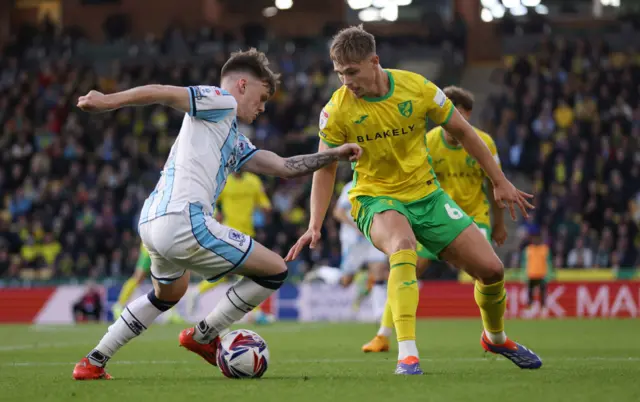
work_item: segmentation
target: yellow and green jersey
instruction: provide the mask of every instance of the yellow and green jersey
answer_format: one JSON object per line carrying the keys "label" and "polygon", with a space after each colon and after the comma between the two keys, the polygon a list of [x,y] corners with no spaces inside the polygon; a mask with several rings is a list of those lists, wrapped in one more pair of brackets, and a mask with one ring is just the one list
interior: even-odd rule
{"label": "yellow and green jersey", "polygon": [[223,224],[255,238],[255,230],[253,220],[253,215],[256,208],[261,208],[268,209],[272,207],[269,199],[265,192],[262,182],[259,177],[251,173],[243,172],[241,176],[230,175],[227,180],[226,186],[218,198],[218,202],[222,204],[221,209],[223,217]]}
{"label": "yellow and green jersey", "polygon": [[[453,146],[446,141],[444,131],[440,126],[429,131],[426,136],[429,152],[432,158],[432,164],[437,178],[441,186],[459,206],[465,212],[476,222],[490,226],[489,202],[484,187],[484,183],[487,176],[476,160],[467,153],[462,146]],[[488,134],[474,127],[475,131],[485,143],[491,152],[500,167],[500,162],[494,141]]]}
{"label": "yellow and green jersey", "polygon": [[[357,98],[345,85],[336,91],[321,113],[319,127],[321,140],[330,146],[338,146],[347,143],[356,143],[363,148],[362,157],[354,165],[354,184],[348,196],[352,201],[359,196],[390,196],[402,202],[416,201],[427,196],[439,187],[435,176],[425,142],[425,136],[428,118],[438,125],[446,124],[454,111],[453,104],[438,87],[418,74],[406,71],[389,69],[384,71],[389,75],[390,87],[388,94],[378,98]],[[357,210],[352,210],[352,215],[357,216]],[[357,203],[351,203],[357,209]]]}

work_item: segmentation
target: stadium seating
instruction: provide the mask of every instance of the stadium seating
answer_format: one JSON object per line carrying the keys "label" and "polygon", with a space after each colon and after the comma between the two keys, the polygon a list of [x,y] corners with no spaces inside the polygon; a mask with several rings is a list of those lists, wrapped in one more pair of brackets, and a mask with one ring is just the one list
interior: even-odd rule
{"label": "stadium seating", "polygon": [[[640,61],[636,52],[612,52],[603,41],[583,39],[571,40],[556,37],[542,43],[535,53],[509,58],[502,92],[490,97],[491,109],[486,116],[488,127],[494,135],[504,165],[507,169],[524,173],[533,181],[537,208],[531,220],[522,223],[523,232],[532,227],[540,228],[554,253],[554,266],[573,268],[612,267],[616,269],[636,266],[640,196],[640,155],[638,146],[640,138],[640,110],[638,85],[640,81]],[[515,252],[507,264],[516,265],[519,256]]]}
{"label": "stadium seating", "polygon": [[[226,52],[243,44],[228,34],[218,40],[206,30],[190,36],[172,29],[160,41],[150,37],[140,43],[112,43],[95,54],[117,54],[121,61],[88,63],[75,56],[81,47],[86,58],[94,45],[74,35],[54,33],[46,26],[39,32],[30,31],[5,46],[0,64],[0,102],[1,150],[0,190],[4,202],[0,222],[0,277],[7,279],[42,279],[76,277],[122,277],[131,274],[138,254],[137,217],[143,201],[153,186],[182,119],[179,113],[163,107],[128,109],[103,115],[88,115],[75,108],[76,98],[94,88],[107,92],[152,82],[180,85],[216,82]],[[613,53],[603,44],[551,40],[531,56],[511,58],[502,93],[489,97],[491,108],[484,128],[494,135],[506,171],[523,172],[535,183],[537,209],[531,220],[522,223],[522,230],[534,226],[541,228],[554,253],[556,266],[575,268],[633,266],[637,259],[637,224],[640,219],[640,152],[639,60],[637,53]],[[283,85],[256,124],[241,129],[258,147],[270,149],[287,156],[316,150],[317,115],[337,83],[322,45],[297,46],[271,43],[269,53],[276,70],[283,73]],[[286,181],[265,177],[265,186],[275,208],[269,216],[257,215],[257,239],[283,256],[307,223],[306,200],[311,183],[309,177]],[[336,222],[328,216],[322,246],[293,263],[291,271],[301,273],[314,264],[336,264],[340,257]],[[189,53],[189,63],[177,62],[168,55]],[[349,177],[349,169],[340,172],[339,188]],[[513,253],[506,266],[518,265],[518,252]],[[207,53],[206,62],[196,55]],[[162,62],[150,63],[150,56]]]}
{"label": "stadium seating", "polygon": [[[182,114],[165,107],[127,109],[102,115],[88,115],[75,107],[76,98],[92,89],[109,92],[154,82],[176,85],[218,83],[220,70],[229,50],[245,46],[230,36],[215,41],[204,29],[194,37],[170,29],[161,42],[151,38],[139,43],[115,43],[99,46],[74,37],[56,34],[45,27],[38,31],[32,30],[6,45],[0,64],[0,102],[1,152],[0,189],[4,201],[0,223],[0,278],[11,280],[46,280],[50,279],[124,277],[133,271],[138,254],[137,219],[143,202],[155,185],[163,163],[181,124]],[[317,127],[320,110],[338,84],[322,46],[299,46],[295,52],[276,42],[269,53],[275,69],[283,74],[281,88],[267,107],[266,113],[252,126],[241,126],[241,131],[259,147],[272,150],[284,156],[315,152],[318,142]],[[283,256],[307,223],[306,208],[310,177],[286,181],[265,177],[265,187],[275,207],[269,216],[257,215],[257,239]],[[306,251],[301,260],[292,264],[293,277],[317,263],[339,264],[340,256],[336,222],[328,216],[323,246],[312,253]],[[206,53],[206,63],[200,58],[187,64],[170,57],[186,48],[190,55]],[[346,165],[336,190],[337,194],[351,174]],[[93,52],[100,56],[99,62],[87,64],[83,57]],[[118,56],[119,62],[102,60],[105,54]],[[150,64],[149,55],[164,62]]]}

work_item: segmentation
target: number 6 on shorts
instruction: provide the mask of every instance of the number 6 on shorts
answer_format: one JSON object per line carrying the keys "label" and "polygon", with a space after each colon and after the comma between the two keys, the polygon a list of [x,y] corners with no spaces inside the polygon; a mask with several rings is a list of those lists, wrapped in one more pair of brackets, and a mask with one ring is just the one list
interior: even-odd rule
{"label": "number 6 on shorts", "polygon": [[448,203],[446,203],[445,206],[446,211],[449,217],[454,220],[458,220],[462,218],[464,216],[461,210],[457,208],[453,207]]}

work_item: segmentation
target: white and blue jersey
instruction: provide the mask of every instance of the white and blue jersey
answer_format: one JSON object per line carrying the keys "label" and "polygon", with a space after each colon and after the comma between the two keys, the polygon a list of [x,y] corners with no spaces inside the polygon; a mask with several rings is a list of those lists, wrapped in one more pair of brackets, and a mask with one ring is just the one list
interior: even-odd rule
{"label": "white and blue jersey", "polygon": [[[345,274],[354,274],[365,264],[372,262],[381,262],[387,259],[385,255],[371,244],[361,232],[351,225],[341,223],[339,234],[342,251],[342,255],[341,268]],[[349,200],[348,193],[353,186],[353,182],[350,182],[345,185],[337,202],[337,207],[346,211],[353,223],[353,219],[350,213],[351,209],[351,204]]]}
{"label": "white and blue jersey", "polygon": [[[348,224],[340,224],[339,236],[342,247],[343,255],[344,255],[350,246],[358,242],[366,239],[360,231]],[[339,197],[337,203],[338,208],[346,211],[348,216],[352,222],[355,222],[352,217],[350,212],[352,207],[348,196],[349,192],[353,186],[353,182],[351,181],[345,184]]]}
{"label": "white and blue jersey", "polygon": [[229,174],[241,168],[251,157],[256,150],[249,140],[243,135],[239,133],[236,119],[237,103],[234,97],[224,90],[209,86],[195,86],[184,89],[189,91],[191,100],[189,113],[185,114],[180,132],[172,147],[157,185],[145,202],[141,211],[139,223],[142,224],[169,213],[181,212],[189,203],[201,204],[207,212],[213,212],[217,198],[224,187]]}
{"label": "white and blue jersey", "polygon": [[184,117],[181,129],[172,147],[156,187],[144,203],[139,220],[140,236],[152,260],[151,274],[155,279],[165,283],[178,279],[188,269],[198,273],[208,279],[215,280],[243,264],[251,253],[253,241],[249,236],[219,223],[212,216],[216,202],[226,183],[228,175],[240,169],[255,153],[256,149],[246,137],[239,133],[236,117],[237,103],[234,97],[220,88],[209,86],[186,87],[190,97],[190,111]]}

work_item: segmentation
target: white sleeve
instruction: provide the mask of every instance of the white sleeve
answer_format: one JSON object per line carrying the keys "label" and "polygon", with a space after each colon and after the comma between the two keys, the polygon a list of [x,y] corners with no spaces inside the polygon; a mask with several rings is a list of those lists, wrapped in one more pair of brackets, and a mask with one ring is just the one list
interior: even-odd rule
{"label": "white sleeve", "polygon": [[338,207],[344,210],[350,211],[351,209],[351,204],[348,197],[348,193],[351,187],[352,186],[346,185],[345,185],[342,190],[337,202]]}
{"label": "white sleeve", "polygon": [[188,86],[190,97],[190,108],[189,115],[197,118],[211,122],[218,122],[222,120],[230,114],[235,112],[237,107],[237,103],[234,97],[226,91],[217,87],[211,86]]}
{"label": "white sleeve", "polygon": [[238,142],[236,146],[237,160],[238,161],[233,171],[239,171],[254,155],[258,150],[251,142],[247,137],[240,133]]}

